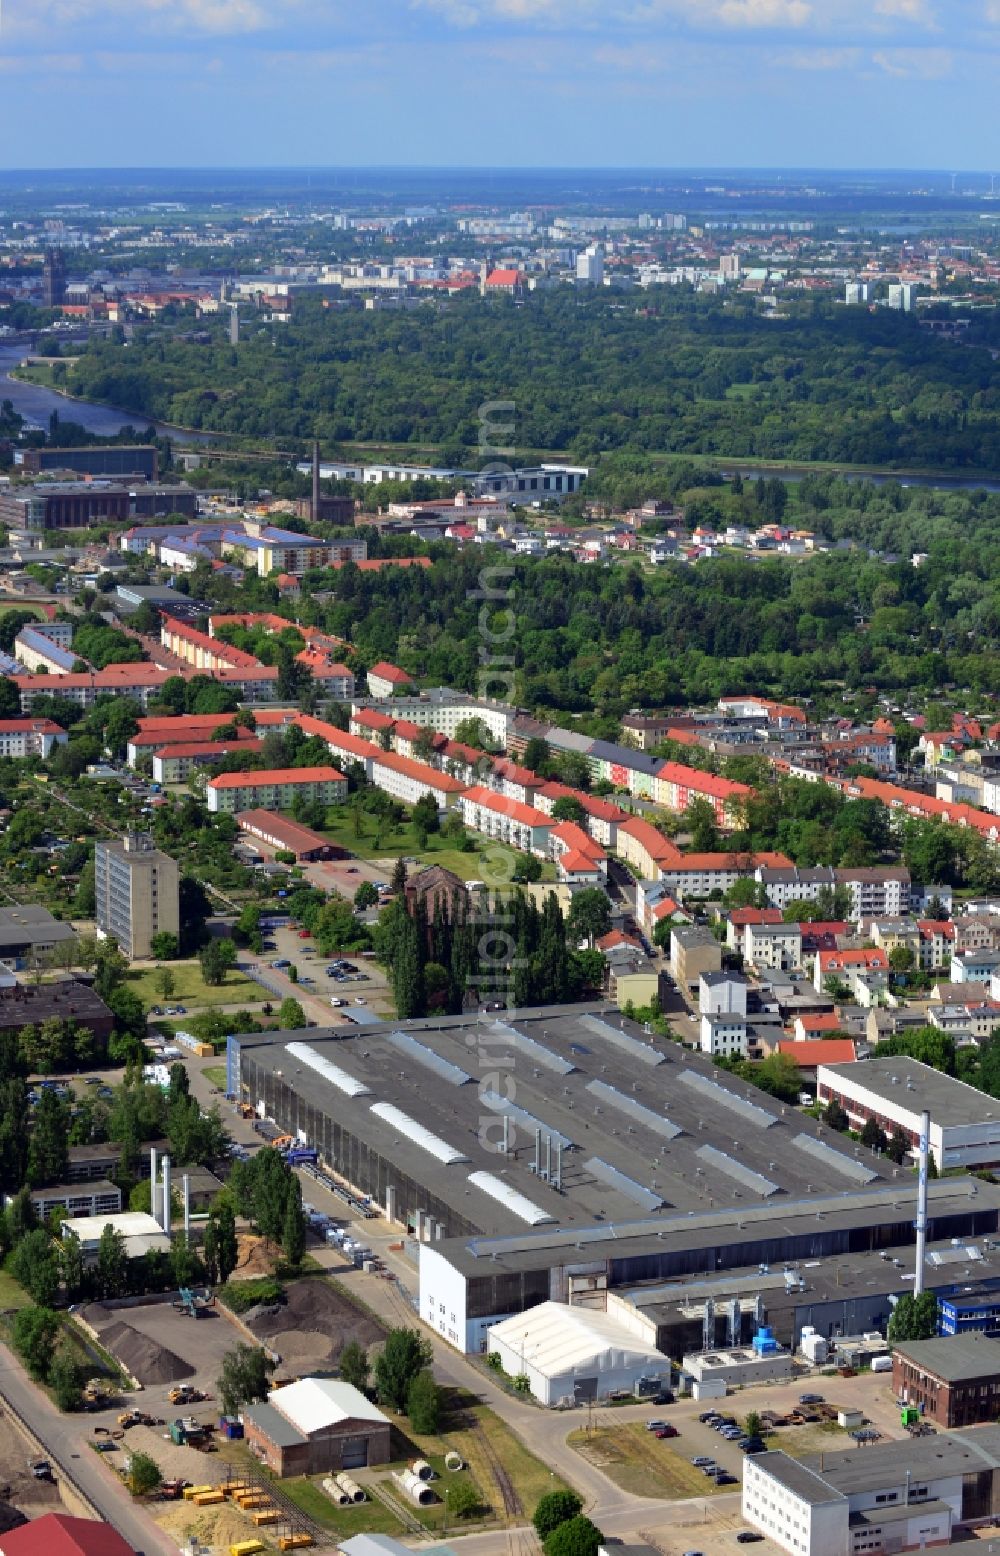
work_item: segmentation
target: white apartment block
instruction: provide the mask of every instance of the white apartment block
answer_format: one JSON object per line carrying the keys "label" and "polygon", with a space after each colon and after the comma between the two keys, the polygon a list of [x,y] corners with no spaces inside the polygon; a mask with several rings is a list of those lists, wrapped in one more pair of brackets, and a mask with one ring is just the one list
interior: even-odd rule
{"label": "white apartment block", "polygon": [[748,1024],[746,1015],[735,1012],[723,1013],[704,1013],[700,1017],[700,1044],[702,1052],[717,1057],[746,1057],[748,1049]]}
{"label": "white apartment block", "polygon": [[458,803],[466,826],[492,839],[544,859],[549,856],[548,839],[553,823],[540,812],[481,787],[475,787],[462,794]]}
{"label": "white apartment block", "polygon": [[426,794],[432,795],[441,811],[446,810],[455,804],[464,786],[457,780],[424,763],[393,753],[381,753],[371,758],[371,780],[374,785],[406,805],[412,806]]}

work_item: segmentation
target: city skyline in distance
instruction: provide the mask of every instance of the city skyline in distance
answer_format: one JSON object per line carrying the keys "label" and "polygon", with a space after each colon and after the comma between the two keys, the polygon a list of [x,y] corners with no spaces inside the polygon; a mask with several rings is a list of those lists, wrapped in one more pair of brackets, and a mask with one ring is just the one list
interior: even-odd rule
{"label": "city skyline in distance", "polygon": [[993,0],[630,0],[599,6],[595,0],[371,0],[363,7],[333,0],[63,0],[2,0],[0,124],[9,168],[356,167],[694,168],[919,169],[993,171],[993,90],[1000,51],[1000,4]]}

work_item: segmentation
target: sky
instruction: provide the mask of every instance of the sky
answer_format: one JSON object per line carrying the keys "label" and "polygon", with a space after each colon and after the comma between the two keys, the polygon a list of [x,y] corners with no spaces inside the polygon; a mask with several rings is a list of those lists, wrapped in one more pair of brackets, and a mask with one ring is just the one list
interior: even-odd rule
{"label": "sky", "polygon": [[0,0],[0,160],[7,168],[187,166],[463,166],[927,168],[1000,171],[994,104],[1000,55],[1000,0]]}

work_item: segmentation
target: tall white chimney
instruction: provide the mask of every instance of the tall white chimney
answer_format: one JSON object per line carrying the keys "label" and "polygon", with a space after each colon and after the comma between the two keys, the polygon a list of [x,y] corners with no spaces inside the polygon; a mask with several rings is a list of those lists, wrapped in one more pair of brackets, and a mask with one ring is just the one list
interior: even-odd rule
{"label": "tall white chimney", "polygon": [[919,1146],[918,1191],[916,1227],[916,1264],[914,1290],[914,1295],[919,1296],[924,1290],[924,1282],[927,1230],[929,1134],[930,1120],[929,1111],[924,1110],[922,1114]]}
{"label": "tall white chimney", "polygon": [[188,1173],[182,1176],[184,1232],[186,1240],[190,1237],[190,1182]]}
{"label": "tall white chimney", "polygon": [[162,1165],[162,1229],[170,1235],[172,1214],[171,1209],[171,1164],[169,1155],[164,1154]]}
{"label": "tall white chimney", "polygon": [[150,1152],[150,1212],[155,1219],[159,1220],[157,1194],[158,1196],[158,1155],[155,1147],[151,1147]]}

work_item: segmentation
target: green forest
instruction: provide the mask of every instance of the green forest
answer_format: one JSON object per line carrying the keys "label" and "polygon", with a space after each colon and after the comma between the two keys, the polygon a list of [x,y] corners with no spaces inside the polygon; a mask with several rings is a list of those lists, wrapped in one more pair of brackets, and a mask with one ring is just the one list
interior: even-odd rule
{"label": "green forest", "polygon": [[[836,541],[850,536],[850,547],[795,561],[732,556],[651,570],[630,559],[608,568],[584,567],[565,554],[529,560],[478,547],[459,552],[447,542],[432,545],[433,568],[309,573],[294,612],[302,625],[320,625],[355,646],[353,662],[359,671],[384,657],[399,663],[422,682],[480,688],[480,571],[486,565],[502,568],[517,620],[512,642],[518,704],[552,716],[597,713],[612,734],[622,713],[635,706],[672,707],[743,690],[816,698],[820,709],[870,711],[879,692],[926,702],[968,690],[977,706],[989,702],[1000,681],[1000,495],[850,483],[826,475],[790,487],[786,517]],[[184,581],[190,595],[222,608],[277,605],[275,585],[256,579],[241,588],[203,568]],[[687,493],[683,499],[709,523],[756,508],[756,487],[738,494],[722,485]],[[912,566],[912,554],[927,554],[922,566]]]}
{"label": "green forest", "polygon": [[189,426],[263,439],[321,438],[327,447],[348,441],[430,445],[467,459],[479,451],[479,406],[498,399],[514,403],[512,440],[519,450],[547,451],[589,460],[610,449],[984,471],[1000,471],[1000,375],[987,346],[989,323],[975,324],[985,344],[956,344],[933,334],[906,313],[842,308],[819,298],[784,304],[780,316],[763,313],[753,299],[723,300],[680,287],[655,289],[639,298],[584,296],[570,288],[532,293],[523,303],[465,295],[399,315],[325,306],[319,297],[299,297],[291,323],[275,326],[247,322],[242,341],[233,348],[221,322],[208,321],[195,333],[170,320],[137,330],[132,341],[93,339],[75,365],[60,366],[60,384],[72,393]]}

